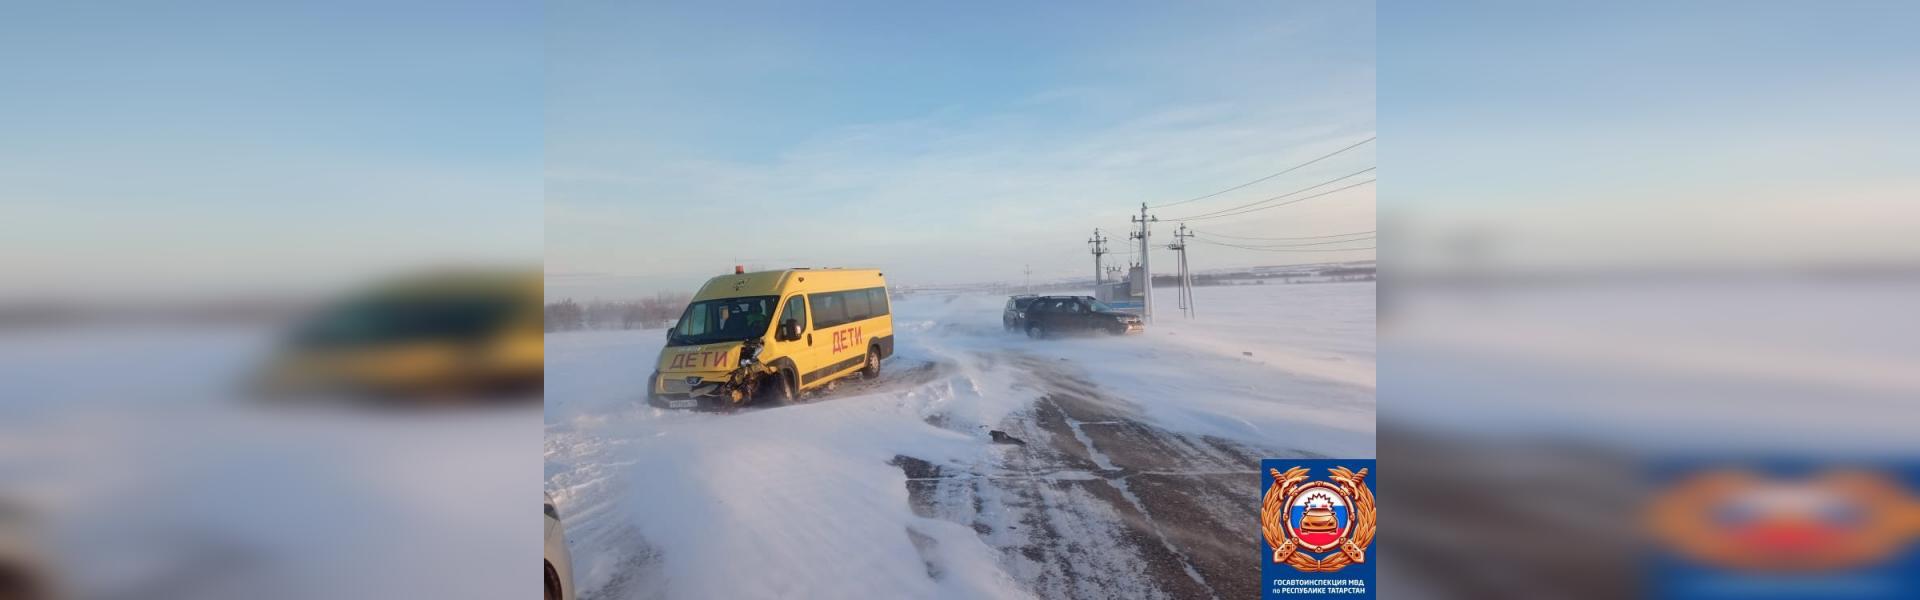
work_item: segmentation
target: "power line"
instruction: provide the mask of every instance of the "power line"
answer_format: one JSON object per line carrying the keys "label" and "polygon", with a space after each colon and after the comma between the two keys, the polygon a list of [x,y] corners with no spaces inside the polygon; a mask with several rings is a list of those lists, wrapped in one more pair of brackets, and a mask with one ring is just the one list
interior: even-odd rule
{"label": "power line", "polygon": [[1378,137],[1374,136],[1330,153],[1286,169],[1243,184],[1208,194],[1176,202],[1153,206],[1147,208],[1159,208],[1183,204],[1205,199],[1241,189],[1266,181],[1342,153],[1373,141]]}
{"label": "power line", "polygon": [[1256,251],[1289,253],[1287,252],[1337,252],[1356,251],[1375,250],[1376,246],[1371,246],[1363,248],[1308,249],[1288,249],[1268,248],[1231,244],[1201,239],[1200,241],[1207,244]]}
{"label": "power line", "polygon": [[[1291,244],[1264,244],[1245,246],[1252,248],[1288,248],[1318,246],[1356,242],[1375,240],[1377,236],[1369,236],[1360,238]],[[1202,236],[1203,242],[1206,238]]]}
{"label": "power line", "polygon": [[[1346,244],[1346,242],[1364,242],[1373,238],[1377,238],[1377,235],[1365,235],[1365,237],[1347,238],[1343,240],[1317,240],[1317,242],[1286,242],[1286,244],[1254,244],[1254,242],[1236,242],[1236,244],[1248,244],[1248,246],[1261,246],[1261,248],[1300,248],[1300,246],[1327,246],[1327,244]],[[1205,238],[1213,238],[1212,235],[1199,235]]]}
{"label": "power line", "polygon": [[1202,235],[1223,238],[1262,241],[1288,241],[1321,239],[1371,234],[1375,235],[1376,231],[1371,230],[1367,231],[1319,236],[1287,237],[1268,238],[1262,237],[1238,236],[1206,232],[1198,232]]}
{"label": "power line", "polygon": [[1280,208],[1289,204],[1295,204],[1330,194],[1337,194],[1341,192],[1373,183],[1373,179],[1366,180],[1347,187],[1333,188],[1312,196],[1301,196],[1292,200],[1287,200],[1278,204],[1269,204],[1269,206],[1261,206],[1261,208],[1253,208],[1234,213],[1217,213],[1217,215],[1200,215],[1200,217],[1187,217],[1187,221],[1206,221],[1206,219],[1217,219],[1217,217],[1236,217],[1236,215],[1244,215],[1244,213],[1261,212],[1261,210],[1269,210],[1269,208]]}
{"label": "power line", "polygon": [[1243,205],[1199,214],[1184,218],[1188,220],[1211,217],[1231,212],[1249,208],[1305,192],[1373,171],[1377,167],[1370,167],[1296,190]]}

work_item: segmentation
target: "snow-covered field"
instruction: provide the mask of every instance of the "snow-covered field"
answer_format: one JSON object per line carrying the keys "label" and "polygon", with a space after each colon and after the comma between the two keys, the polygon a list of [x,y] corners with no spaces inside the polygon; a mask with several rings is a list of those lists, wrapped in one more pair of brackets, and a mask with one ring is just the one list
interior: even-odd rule
{"label": "snow-covered field", "polygon": [[533,456],[539,434],[530,403],[495,409],[400,412],[304,407],[265,407],[242,400],[238,384],[268,355],[279,332],[263,327],[166,326],[9,331],[0,336],[0,508],[8,511],[0,520],[0,537],[29,534],[62,588],[76,598],[480,598],[530,596],[536,587],[528,566],[540,551],[534,511]]}
{"label": "snow-covered field", "polygon": [[[1224,561],[1186,532],[1155,517],[1189,499],[1227,525],[1255,511],[1254,455],[1374,457],[1374,287],[1373,283],[1199,287],[1197,319],[1181,318],[1171,291],[1157,298],[1161,314],[1144,335],[1031,341],[1000,329],[1004,297],[975,295],[902,297],[894,303],[897,351],[878,381],[854,381],[795,405],[720,414],[666,411],[642,405],[643,383],[665,338],[661,330],[553,333],[547,337],[546,478],[566,523],[582,598],[777,597],[937,598],[1178,595],[1182,586],[1222,591],[1257,582],[1252,533],[1225,540]],[[1217,492],[1168,495],[1157,475],[1205,483],[1224,476]],[[990,443],[994,428],[1026,438],[1026,446]]]}
{"label": "snow-covered field", "polygon": [[1648,452],[1805,451],[1914,452],[1915,399],[1920,393],[1920,320],[1899,317],[1920,303],[1920,284],[1913,281],[1850,281],[1778,276],[1647,282],[1570,282],[1560,285],[1405,289],[1392,305],[1397,309],[1385,333],[1392,358],[1386,418],[1394,423],[1457,436],[1531,435],[1561,441],[1575,440]]}

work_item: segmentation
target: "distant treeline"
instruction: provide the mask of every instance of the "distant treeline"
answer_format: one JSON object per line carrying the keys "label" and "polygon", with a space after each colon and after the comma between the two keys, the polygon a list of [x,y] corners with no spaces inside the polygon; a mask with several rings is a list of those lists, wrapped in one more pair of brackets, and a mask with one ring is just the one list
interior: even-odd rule
{"label": "distant treeline", "polygon": [[583,304],[569,298],[546,304],[544,308],[544,325],[547,332],[592,329],[647,329],[663,327],[679,316],[691,299],[689,294],[663,292],[653,297],[634,300],[612,301],[596,299]]}

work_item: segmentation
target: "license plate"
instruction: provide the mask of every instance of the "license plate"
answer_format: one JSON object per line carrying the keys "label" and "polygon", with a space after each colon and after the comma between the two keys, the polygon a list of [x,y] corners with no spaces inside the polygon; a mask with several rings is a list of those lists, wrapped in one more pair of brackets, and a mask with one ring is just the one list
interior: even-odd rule
{"label": "license plate", "polygon": [[668,406],[675,409],[690,408],[695,408],[697,404],[697,401],[692,399],[688,399],[684,400],[668,400]]}

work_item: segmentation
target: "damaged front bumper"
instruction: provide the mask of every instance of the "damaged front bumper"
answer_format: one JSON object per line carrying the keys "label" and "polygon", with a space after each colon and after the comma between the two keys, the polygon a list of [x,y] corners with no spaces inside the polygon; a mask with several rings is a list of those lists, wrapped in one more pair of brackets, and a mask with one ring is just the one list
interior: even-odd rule
{"label": "damaged front bumper", "polygon": [[659,408],[676,409],[716,409],[745,404],[753,398],[761,379],[774,372],[757,363],[751,363],[717,376],[654,373],[649,379],[648,404]]}

